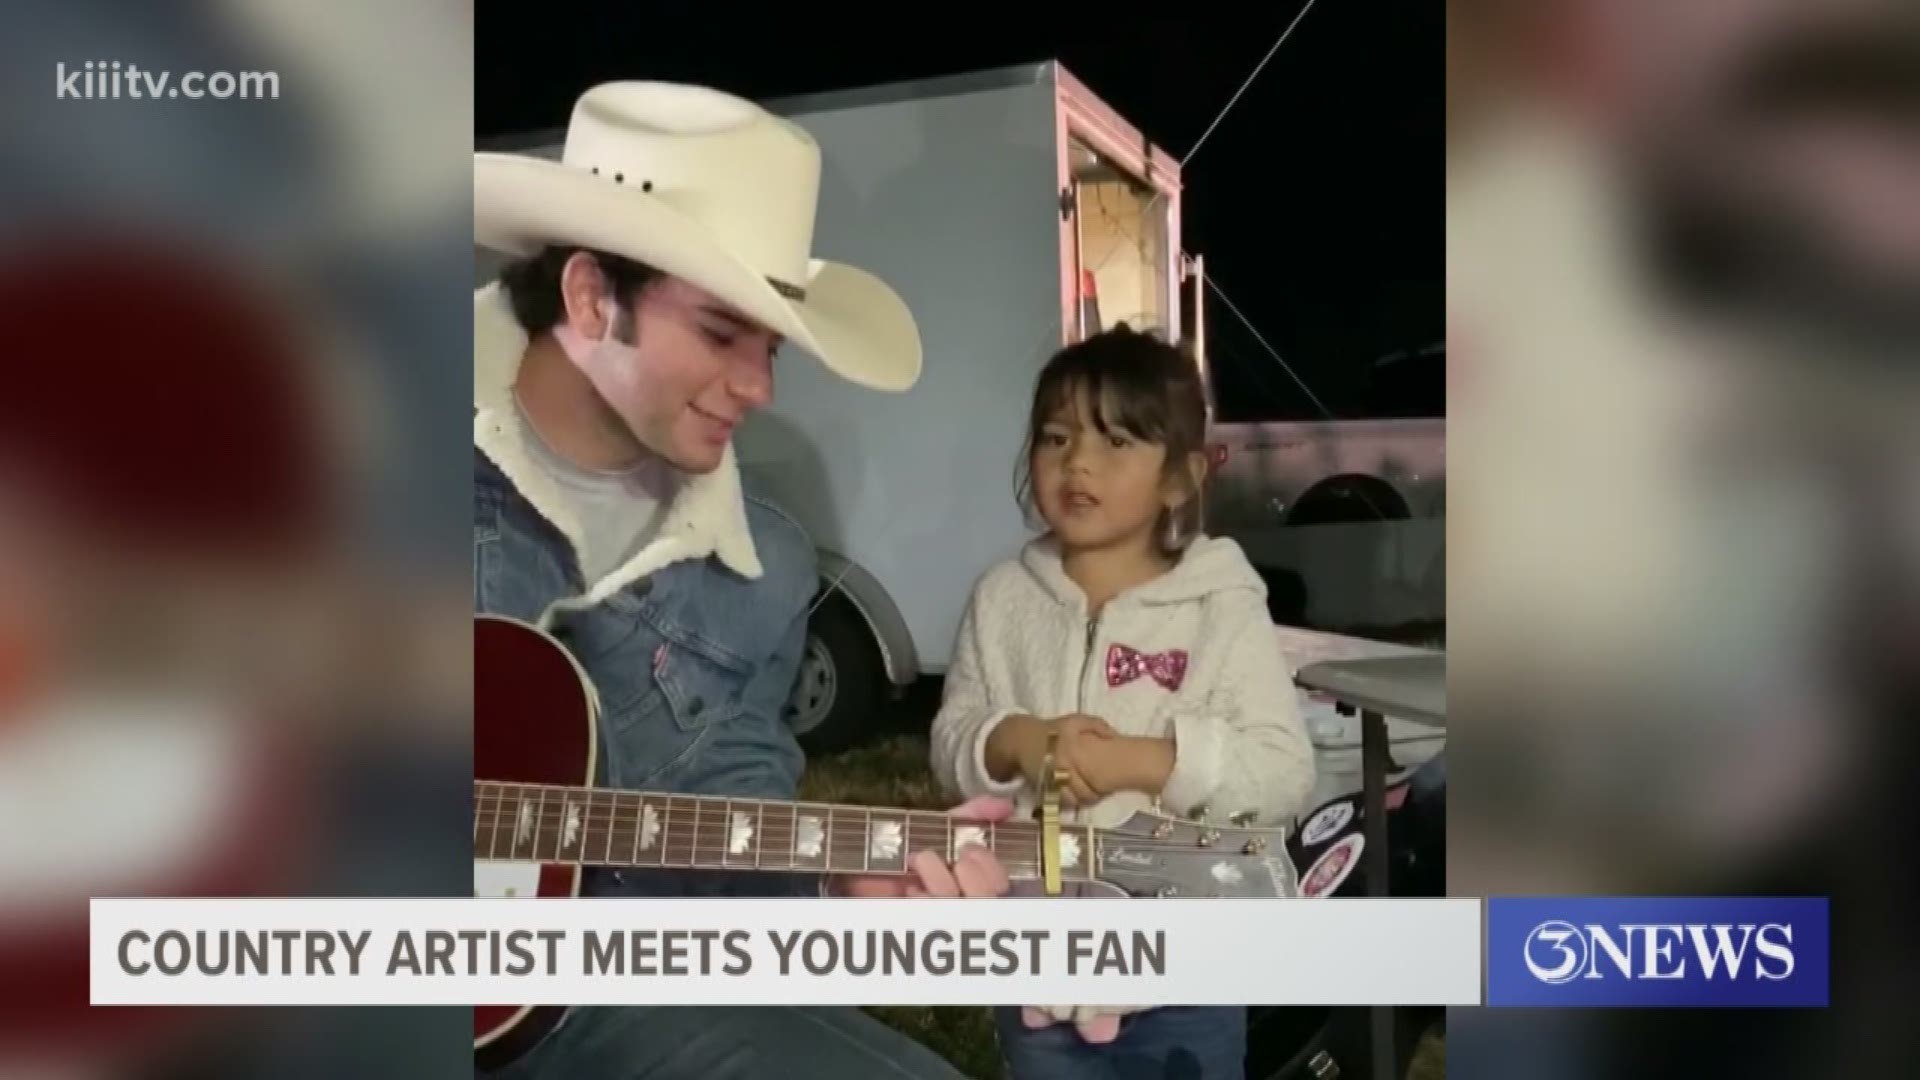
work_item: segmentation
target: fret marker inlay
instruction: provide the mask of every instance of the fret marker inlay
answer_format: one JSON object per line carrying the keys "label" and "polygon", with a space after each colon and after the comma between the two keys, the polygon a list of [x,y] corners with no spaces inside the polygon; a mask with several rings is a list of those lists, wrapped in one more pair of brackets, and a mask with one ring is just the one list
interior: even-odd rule
{"label": "fret marker inlay", "polygon": [[579,805],[572,803],[567,803],[565,807],[565,817],[561,842],[561,846],[563,850],[574,846],[580,830],[581,821]]}
{"label": "fret marker inlay", "polygon": [[1060,863],[1062,868],[1071,869],[1078,865],[1080,857],[1080,842],[1078,836],[1072,833],[1063,832],[1060,836]]}
{"label": "fret marker inlay", "polygon": [[750,846],[754,833],[753,817],[745,811],[736,811],[733,815],[729,843],[729,853],[736,855],[745,853]]}
{"label": "fret marker inlay", "polygon": [[817,858],[821,854],[824,835],[824,826],[820,817],[812,815],[801,815],[798,820],[795,850],[798,856],[809,859]]}
{"label": "fret marker inlay", "polygon": [[870,851],[872,858],[878,860],[891,860],[899,857],[903,849],[902,826],[899,821],[878,821],[873,823],[871,832]]}
{"label": "fret marker inlay", "polygon": [[986,831],[979,826],[963,825],[954,828],[954,851],[956,855],[967,846],[972,845],[986,846]]}
{"label": "fret marker inlay", "polygon": [[637,846],[638,850],[649,850],[658,836],[660,829],[660,825],[657,813],[651,804],[643,804],[640,823],[639,837]]}
{"label": "fret marker inlay", "polygon": [[533,804],[523,796],[519,804],[519,812],[515,823],[514,846],[517,847],[525,843],[532,834],[535,820],[535,812]]}

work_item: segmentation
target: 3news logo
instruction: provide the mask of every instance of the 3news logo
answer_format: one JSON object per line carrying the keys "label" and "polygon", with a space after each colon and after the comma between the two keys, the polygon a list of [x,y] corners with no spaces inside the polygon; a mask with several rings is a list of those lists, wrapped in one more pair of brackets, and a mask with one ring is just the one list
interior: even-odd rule
{"label": "3news logo", "polygon": [[1490,898],[1487,911],[1487,1004],[1491,1006],[1638,1007],[1826,1007],[1829,1002],[1829,948],[1828,901],[1824,898]]}

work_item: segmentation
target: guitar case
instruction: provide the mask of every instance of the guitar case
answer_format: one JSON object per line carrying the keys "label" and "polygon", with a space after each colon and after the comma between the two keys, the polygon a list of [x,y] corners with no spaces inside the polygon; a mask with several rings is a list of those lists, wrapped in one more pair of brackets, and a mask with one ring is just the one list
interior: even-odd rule
{"label": "guitar case", "polygon": [[[1321,1080],[1367,1075],[1367,1010],[1321,1006],[1251,1006],[1248,1013],[1248,1080]],[[1388,789],[1389,895],[1405,897],[1445,896],[1445,759],[1437,756],[1405,781]],[[1302,817],[1288,844],[1289,852],[1300,872],[1302,896],[1360,897],[1367,895],[1363,797],[1358,793],[1330,800]],[[1401,1075],[1425,1027],[1443,1018],[1445,1011],[1434,1006],[1398,1009],[1395,1020],[1396,1048]]]}

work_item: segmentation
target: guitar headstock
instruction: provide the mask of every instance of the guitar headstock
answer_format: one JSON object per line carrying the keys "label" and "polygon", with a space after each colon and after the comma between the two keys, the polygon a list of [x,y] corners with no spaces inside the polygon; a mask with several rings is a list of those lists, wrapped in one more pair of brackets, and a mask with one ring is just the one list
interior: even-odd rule
{"label": "guitar headstock", "polygon": [[1100,830],[1094,868],[1095,878],[1132,896],[1186,898],[1290,898],[1298,895],[1298,877],[1285,846],[1285,828],[1254,826],[1241,816],[1224,823],[1178,818],[1155,811],[1140,811],[1115,828]]}

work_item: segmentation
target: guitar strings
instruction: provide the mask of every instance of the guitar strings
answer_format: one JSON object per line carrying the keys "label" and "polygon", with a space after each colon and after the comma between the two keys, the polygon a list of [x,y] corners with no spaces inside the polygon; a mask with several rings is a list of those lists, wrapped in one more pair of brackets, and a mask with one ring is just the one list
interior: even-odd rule
{"label": "guitar strings", "polygon": [[[1003,854],[1018,854],[1021,847],[1041,844],[1040,825],[1023,821],[984,822],[948,817],[943,812],[856,807],[843,804],[783,803],[777,805],[755,799],[728,800],[720,797],[648,795],[593,789],[605,796],[580,800],[566,798],[554,808],[557,815],[567,807],[575,808],[583,822],[596,830],[609,829],[631,841],[639,824],[623,825],[622,818],[635,818],[643,805],[661,808],[663,818],[695,813],[695,855],[709,846],[730,848],[736,814],[748,814],[753,835],[791,844],[800,807],[827,809],[830,832],[822,833],[840,840],[850,831],[857,838],[866,836],[870,822],[903,822],[909,840],[925,832],[948,838],[961,827],[990,828],[994,833],[994,849]],[[487,829],[497,839],[505,806],[522,801],[507,792],[485,791],[476,799],[475,832],[483,826],[482,817],[490,810],[496,820]],[[1157,850],[1209,850],[1224,853],[1253,854],[1233,845],[1204,849],[1190,841],[1118,835],[1131,848]],[[1065,824],[1062,829],[1074,837],[1087,831],[1087,825]],[[536,814],[539,832],[547,832],[545,811]],[[566,827],[563,815],[551,825],[555,836]],[[1094,829],[1098,836],[1117,837],[1108,830]],[[931,846],[936,850],[951,847],[944,843]]]}
{"label": "guitar strings", "polygon": [[[1041,870],[1039,825],[1025,822],[986,823],[948,817],[937,811],[891,811],[832,804],[785,803],[773,806],[758,800],[691,796],[651,795],[595,789],[588,799],[565,799],[555,808],[556,820],[548,827],[545,812],[538,813],[529,841],[532,852],[554,848],[554,860],[572,863],[658,869],[699,868],[805,872],[897,874],[907,872],[909,856],[923,850],[950,852],[959,827],[993,827],[991,849],[1011,876],[1035,876]],[[657,858],[612,857],[617,850],[636,851],[640,830],[637,814],[646,805],[654,805],[667,814],[695,813],[691,842],[683,845],[673,836],[661,841]],[[476,858],[511,859],[517,844],[509,843],[507,855],[496,855],[503,807],[521,801],[501,787],[476,798]],[[794,850],[797,811],[805,805],[828,809],[831,832],[824,832],[819,856],[780,855]],[[864,850],[870,821],[905,823],[902,854],[883,858],[879,867]],[[575,843],[576,855],[563,859],[557,852],[566,824],[562,811],[570,805],[580,811],[576,827],[606,834]],[[1129,847],[1192,853],[1199,848],[1189,842],[1128,837]],[[733,851],[735,814],[748,814],[753,822],[746,851]],[[1091,878],[1091,869],[1084,865],[1063,868],[1066,877],[1077,880]],[[485,844],[479,837],[483,807],[494,813]],[[1260,856],[1266,853],[1230,847],[1210,849],[1213,853]],[[1086,826],[1066,825],[1069,837],[1085,832]],[[603,853],[598,860],[591,856],[595,846]],[[524,858],[541,862],[536,854]]]}
{"label": "guitar strings", "polygon": [[[611,827],[631,836],[637,825],[621,825],[621,818],[635,818],[644,804],[660,809],[663,823],[669,815],[682,821],[687,813],[694,813],[697,833],[731,836],[734,814],[748,813],[755,834],[792,839],[795,808],[815,807],[830,811],[826,822],[836,835],[848,832],[864,835],[872,822],[903,822],[909,832],[924,830],[943,834],[967,827],[994,830],[996,843],[1040,843],[1041,825],[1026,821],[987,822],[946,816],[943,812],[860,807],[843,804],[774,803],[752,799],[728,800],[717,797],[648,795],[641,802],[629,803],[624,800],[643,798],[635,794],[620,794],[620,802],[608,806],[603,800],[568,800],[536,815],[544,830],[550,813],[560,819],[549,827],[553,830],[564,828],[564,808],[575,807],[583,820],[597,821],[595,828]],[[488,793],[476,799],[476,827],[492,827],[508,822],[503,807],[523,801],[511,795]],[[1124,841],[1129,847],[1174,850],[1194,849],[1199,846],[1189,841],[1120,834],[1096,826],[1093,831],[1103,839]],[[1062,833],[1078,836],[1088,831],[1085,824],[1062,823]],[[478,820],[490,810],[498,820],[491,826]],[[1236,830],[1284,835],[1282,829]],[[1229,846],[1202,850],[1238,850]]]}
{"label": "guitar strings", "polygon": [[[823,832],[820,856],[782,856],[777,851],[792,850],[797,836],[793,814],[784,807],[766,807],[756,800],[741,800],[741,808],[687,797],[677,809],[668,797],[646,800],[682,823],[689,808],[695,815],[690,844],[677,842],[687,838],[684,827],[660,843],[655,858],[612,857],[621,847],[632,853],[641,832],[637,817],[641,804],[627,804],[625,795],[611,806],[599,799],[567,801],[577,812],[574,828],[597,835],[573,843],[575,854],[565,860],[672,868],[676,862],[717,864],[718,868],[856,871],[876,869],[867,851],[868,812],[857,808],[833,816],[830,832]],[[958,828],[992,826],[993,847],[1002,862],[1020,868],[1037,863],[1040,838],[1027,823],[975,823],[925,811],[908,811],[904,823],[903,854],[880,860],[905,862],[907,853],[950,850]],[[501,809],[521,801],[509,795],[487,794],[476,801],[476,850],[486,848],[486,858],[511,858],[513,850],[557,850],[568,822],[558,805],[548,823],[548,813],[537,813],[525,842],[508,843],[508,855],[495,857],[503,827],[511,822]],[[731,849],[736,838],[733,815],[752,814],[753,830],[746,839],[750,849],[740,853]],[[901,817],[882,811],[874,821],[901,821]],[[497,820],[488,823],[481,820],[489,809]],[[849,866],[854,852],[862,853],[857,866]],[[602,852],[601,859],[591,858],[596,847]],[[857,813],[858,820],[841,820]]]}
{"label": "guitar strings", "polygon": [[[690,827],[677,811],[662,830],[663,842],[654,852],[688,850],[690,858],[713,854],[746,862],[756,850],[765,862],[768,848],[792,849],[801,834],[792,821],[756,820],[745,837],[740,836],[725,809],[697,813]],[[593,836],[570,845],[577,850],[611,852],[624,848],[631,853],[644,831],[631,809],[582,807],[572,827]],[[871,834],[863,821],[836,821],[820,835],[820,856],[799,856],[791,861],[809,863],[826,860],[830,837],[835,855],[867,850]],[[910,851],[950,849],[964,823],[937,821],[909,821],[903,830],[903,846]],[[536,815],[525,840],[508,846],[515,849],[532,843],[546,847],[557,845],[569,826],[561,814]],[[1004,856],[1020,856],[1022,847],[1036,848],[1041,839],[1018,827],[992,830],[992,848]],[[483,806],[476,818],[477,843],[490,852],[516,823],[510,818],[489,822],[482,819],[491,807]],[[748,852],[731,851],[736,839],[752,845]]]}
{"label": "guitar strings", "polygon": [[[627,842],[629,849],[642,831],[631,810],[605,807],[589,810],[583,806],[574,827],[582,831],[609,832]],[[698,814],[691,828],[696,840],[692,846],[699,850],[729,847],[737,832],[722,808]],[[965,824],[956,819],[954,824],[938,821],[908,822],[904,832],[912,850],[945,849]],[[1037,826],[1020,823],[994,823],[991,848],[1001,854],[1018,854],[1023,847],[1035,847],[1044,841]],[[746,840],[763,848],[771,844],[791,845],[799,835],[792,822],[769,819],[753,822]],[[1123,841],[1131,848],[1158,850],[1205,850],[1240,853],[1240,848],[1231,845],[1206,848],[1189,841],[1126,837]],[[864,847],[870,831],[863,821],[833,821],[830,830],[822,830],[822,849],[829,835],[837,842]],[[531,832],[555,841],[568,827],[562,814],[538,814]],[[512,821],[508,819],[491,822],[477,820],[487,812],[483,809],[477,817],[475,832],[484,831],[495,840]],[[1076,839],[1085,834],[1086,826],[1064,825],[1063,834]],[[679,825],[669,843],[686,838],[688,826]],[[930,836],[941,842],[930,846],[917,842]],[[1112,836],[1095,830],[1102,840]],[[605,849],[606,841],[603,834],[598,843]]]}
{"label": "guitar strings", "polygon": [[[769,826],[799,810],[818,809],[837,825],[847,823],[840,819],[853,815],[876,820],[908,820],[926,823],[937,821],[982,827],[993,825],[1002,830],[1040,830],[1038,822],[1015,820],[992,822],[950,817],[943,811],[874,807],[795,800],[767,800],[750,797],[732,798],[671,793],[645,793],[605,788],[584,788],[561,785],[524,784],[505,781],[477,781],[476,809],[481,804],[513,803],[533,795],[556,794],[561,800],[559,807],[572,806],[595,812],[633,813],[640,807],[629,799],[656,805],[667,803],[678,813],[686,813],[682,803],[690,803],[701,814],[721,814],[725,817],[733,803],[753,811],[766,807]],[[1189,847],[1184,842],[1114,833],[1111,829],[1095,827],[1102,834],[1122,837],[1131,845],[1160,843],[1175,847]],[[1232,826],[1233,832],[1284,836],[1289,830],[1279,826],[1248,827]],[[1062,830],[1084,831],[1088,825],[1063,821]],[[864,822],[853,822],[854,827],[864,827]]]}
{"label": "guitar strings", "polygon": [[[784,806],[768,807],[757,801],[742,800],[739,807],[694,802],[690,809],[664,800],[650,800],[645,803],[605,805],[598,802],[569,801],[548,811],[539,811],[537,800],[485,795],[476,801],[476,827],[487,824],[482,820],[490,811],[496,819],[494,826],[511,823],[505,808],[527,802],[535,803],[535,816],[543,822],[550,812],[563,822],[567,809],[599,826],[604,821],[630,832],[639,824],[622,825],[624,819],[637,819],[643,805],[659,809],[662,821],[694,813],[697,830],[731,833],[737,815],[746,814],[755,833],[791,837],[798,829],[797,812]],[[871,812],[856,809],[829,814],[826,824],[837,833],[851,831],[864,833],[871,823],[900,823],[909,831],[932,831],[944,834],[966,828],[991,829],[1015,840],[1039,826],[1020,822],[978,822],[939,815],[929,811]]]}

